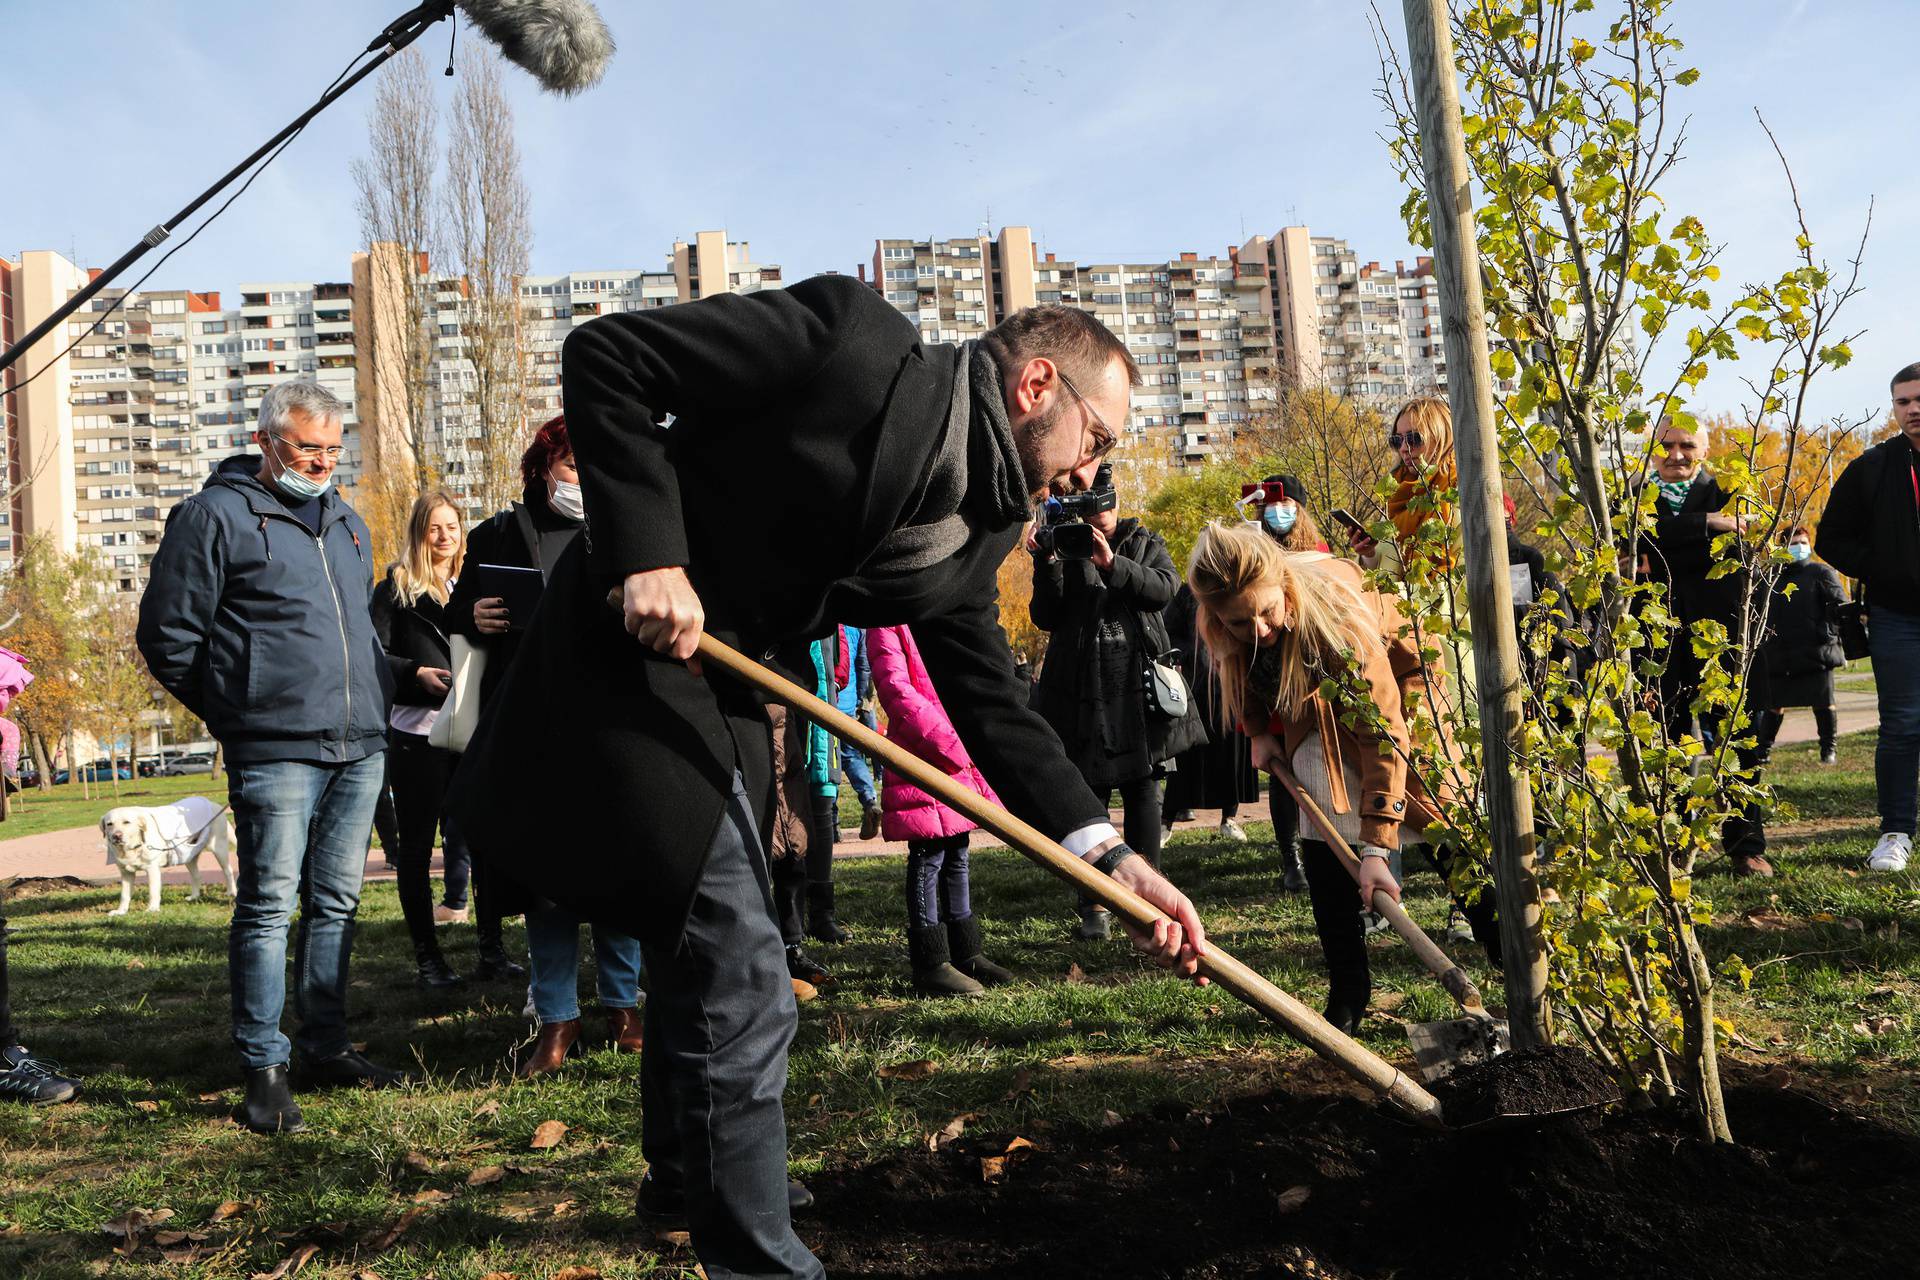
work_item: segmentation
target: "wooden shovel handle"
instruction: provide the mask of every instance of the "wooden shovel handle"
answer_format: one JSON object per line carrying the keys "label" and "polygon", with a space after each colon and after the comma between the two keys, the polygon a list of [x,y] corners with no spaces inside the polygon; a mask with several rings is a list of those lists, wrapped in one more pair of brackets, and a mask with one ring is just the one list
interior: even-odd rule
{"label": "wooden shovel handle", "polygon": [[[721,669],[874,756],[944,804],[960,812],[1054,874],[1070,882],[1128,922],[1147,930],[1166,914],[1017,817],[783,677],[704,633],[697,649],[702,662]],[[1440,1103],[1416,1082],[1326,1022],[1321,1016],[1209,941],[1199,963],[1201,972],[1376,1092],[1389,1097],[1420,1122],[1442,1128]]]}
{"label": "wooden shovel handle", "polygon": [[[1407,913],[1402,904],[1382,889],[1375,893],[1372,904],[1467,1013],[1479,1017],[1488,1017],[1482,997],[1466,972],[1453,962]],[[1306,791],[1285,763],[1276,758],[1268,762],[1269,775],[1283,785],[1355,879],[1359,877],[1360,859],[1337,830],[1329,817]]]}

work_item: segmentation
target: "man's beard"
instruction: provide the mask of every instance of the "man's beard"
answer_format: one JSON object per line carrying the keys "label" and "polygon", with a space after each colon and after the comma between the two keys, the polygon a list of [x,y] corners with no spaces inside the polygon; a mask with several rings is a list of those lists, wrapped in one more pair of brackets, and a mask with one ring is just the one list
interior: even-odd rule
{"label": "man's beard", "polygon": [[1057,401],[1049,410],[1032,416],[1013,425],[1014,443],[1028,493],[1036,503],[1046,496],[1051,480],[1048,465],[1042,455],[1042,449],[1058,427],[1065,409],[1064,403]]}

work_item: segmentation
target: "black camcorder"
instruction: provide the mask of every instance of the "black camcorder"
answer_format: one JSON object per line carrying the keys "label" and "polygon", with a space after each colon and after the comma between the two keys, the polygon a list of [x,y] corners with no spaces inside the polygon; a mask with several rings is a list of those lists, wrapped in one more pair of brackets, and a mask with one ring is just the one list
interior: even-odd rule
{"label": "black camcorder", "polygon": [[1093,528],[1085,522],[1090,516],[1117,508],[1117,494],[1113,485],[1111,464],[1103,463],[1097,470],[1093,488],[1086,491],[1048,498],[1043,506],[1044,522],[1035,532],[1035,541],[1041,551],[1064,561],[1092,559],[1094,551]]}

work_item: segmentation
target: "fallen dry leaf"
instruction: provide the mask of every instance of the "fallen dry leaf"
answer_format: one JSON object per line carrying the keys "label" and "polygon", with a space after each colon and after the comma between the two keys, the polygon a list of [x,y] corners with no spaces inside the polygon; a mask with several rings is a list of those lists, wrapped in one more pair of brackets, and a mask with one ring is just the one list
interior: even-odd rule
{"label": "fallen dry leaf", "polygon": [[172,1218],[175,1212],[167,1208],[156,1209],[132,1208],[124,1211],[120,1216],[102,1224],[101,1230],[106,1234],[127,1238],[135,1237]]}
{"label": "fallen dry leaf", "polygon": [[1783,1067],[1775,1067],[1755,1078],[1755,1083],[1763,1087],[1783,1089],[1789,1087],[1792,1081],[1791,1074]]}
{"label": "fallen dry leaf", "polygon": [[569,1127],[563,1122],[551,1119],[541,1123],[536,1129],[530,1142],[531,1149],[542,1150],[553,1148],[561,1142]]}
{"label": "fallen dry leaf", "polygon": [[244,1202],[226,1201],[220,1204],[209,1217],[210,1222],[216,1223],[228,1220],[244,1212],[248,1207]]}
{"label": "fallen dry leaf", "polygon": [[147,967],[142,960],[136,958],[128,961],[124,967],[128,970],[143,970]]}
{"label": "fallen dry leaf", "polygon": [[423,1189],[415,1194],[412,1198],[413,1203],[419,1205],[428,1205],[447,1202],[453,1198],[452,1193],[439,1189]]}
{"label": "fallen dry leaf", "polygon": [[1311,1187],[1306,1185],[1296,1185],[1277,1195],[1277,1208],[1280,1213],[1285,1214],[1296,1212],[1307,1202],[1311,1195]]}
{"label": "fallen dry leaf", "polygon": [[1759,930],[1776,932],[1790,930],[1802,923],[1794,917],[1777,912],[1757,911],[1749,914],[1743,918],[1748,926]]}
{"label": "fallen dry leaf", "polygon": [[978,1118],[977,1113],[968,1112],[957,1115],[939,1130],[929,1135],[926,1144],[929,1151],[937,1152],[960,1136],[968,1122]]}
{"label": "fallen dry leaf", "polygon": [[583,1265],[571,1265],[554,1274],[550,1280],[603,1280],[602,1274],[597,1268]]}
{"label": "fallen dry leaf", "polygon": [[[353,1280],[383,1280],[377,1273],[369,1269],[361,1269],[354,1273]],[[517,1277],[508,1277],[508,1280],[517,1280]],[[497,1276],[503,1273],[492,1273]],[[486,1276],[481,1280],[489,1280]]]}
{"label": "fallen dry leaf", "polygon": [[473,1187],[487,1185],[501,1181],[505,1177],[506,1171],[502,1166],[486,1166],[472,1171],[466,1179],[466,1185]]}
{"label": "fallen dry leaf", "polygon": [[519,1280],[516,1273],[497,1271],[493,1271],[482,1276],[480,1280]]}
{"label": "fallen dry leaf", "polygon": [[1842,929],[1853,932],[1863,932],[1865,928],[1864,921],[1856,917],[1843,917],[1838,922]]}
{"label": "fallen dry leaf", "polygon": [[1010,1158],[1020,1153],[1039,1150],[1038,1146],[1027,1138],[1016,1136],[1008,1144],[1003,1154]]}
{"label": "fallen dry leaf", "polygon": [[1065,977],[1065,981],[1070,984],[1083,984],[1087,982],[1087,976],[1082,968],[1076,963],[1071,963]]}
{"label": "fallen dry leaf", "polygon": [[188,1241],[190,1237],[188,1232],[175,1230],[158,1232],[153,1235],[152,1243],[163,1248],[173,1246]]}
{"label": "fallen dry leaf", "polygon": [[368,1242],[371,1249],[376,1252],[389,1248],[425,1214],[426,1210],[421,1207],[413,1207],[404,1211],[392,1226],[370,1238]]}
{"label": "fallen dry leaf", "polygon": [[284,1259],[270,1272],[253,1273],[252,1280],[280,1280],[298,1273],[319,1251],[319,1246],[314,1244],[306,1244]]}
{"label": "fallen dry leaf", "polygon": [[1856,1034],[1878,1036],[1895,1029],[1899,1026],[1899,1019],[1890,1015],[1878,1015],[1853,1024],[1853,1029]]}
{"label": "fallen dry leaf", "polygon": [[887,1065],[879,1068],[877,1073],[880,1078],[916,1081],[927,1079],[939,1070],[939,1065],[930,1060],[922,1059],[904,1063]]}
{"label": "fallen dry leaf", "polygon": [[228,1095],[223,1091],[212,1091],[196,1095],[196,1100],[203,1102],[215,1102],[223,1100]]}
{"label": "fallen dry leaf", "polygon": [[983,1182],[994,1182],[1004,1177],[1007,1159],[1003,1156],[981,1157],[980,1163]]}
{"label": "fallen dry leaf", "polygon": [[408,1151],[403,1158],[403,1166],[418,1172],[431,1172],[435,1167],[435,1163],[422,1153],[418,1151]]}
{"label": "fallen dry leaf", "polygon": [[139,1100],[134,1103],[135,1108],[140,1111],[147,1113],[153,1113],[158,1111],[160,1107],[160,1103],[155,1100]]}
{"label": "fallen dry leaf", "polygon": [[1005,1096],[1008,1101],[1032,1090],[1032,1071],[1026,1067],[1021,1067],[1016,1071],[1008,1092]]}
{"label": "fallen dry leaf", "polygon": [[473,1114],[474,1118],[491,1117],[499,1114],[501,1107],[501,1102],[497,1099],[490,1099],[477,1108]]}
{"label": "fallen dry leaf", "polygon": [[1116,1112],[1108,1108],[1101,1113],[1100,1122],[1103,1127],[1113,1127],[1122,1123],[1123,1118]]}

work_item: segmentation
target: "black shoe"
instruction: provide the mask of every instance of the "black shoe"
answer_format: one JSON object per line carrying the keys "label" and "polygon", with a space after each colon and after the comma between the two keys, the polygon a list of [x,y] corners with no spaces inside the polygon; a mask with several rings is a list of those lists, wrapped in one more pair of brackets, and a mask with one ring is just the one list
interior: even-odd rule
{"label": "black shoe", "polygon": [[340,1086],[361,1085],[371,1088],[383,1088],[404,1083],[407,1077],[405,1072],[385,1068],[373,1063],[356,1051],[350,1049],[344,1053],[325,1059],[302,1058],[299,1065],[303,1084],[311,1086]]}
{"label": "black shoe", "polygon": [[424,987],[443,990],[461,987],[465,984],[465,979],[452,969],[442,954],[434,950],[417,958],[416,984]]}
{"label": "black shoe", "polygon": [[1355,1035],[1366,1013],[1366,1000],[1355,1002],[1341,998],[1331,998],[1324,1013],[1325,1020],[1336,1029],[1349,1036]]}
{"label": "black shoe", "polygon": [[[657,1234],[688,1231],[683,1189],[665,1186],[649,1172],[642,1180],[636,1194],[636,1215],[643,1227]],[[803,1212],[812,1208],[816,1202],[813,1193],[800,1181],[789,1179],[786,1186],[789,1214]]]}
{"label": "black shoe", "polygon": [[1104,941],[1111,938],[1112,914],[1104,909],[1095,909],[1082,912],[1080,921],[1075,930],[1075,935],[1078,939],[1088,941]]}
{"label": "black shoe", "polygon": [[527,968],[512,960],[501,946],[481,946],[479,960],[472,974],[474,981],[522,980],[527,976]]}
{"label": "black shoe", "polygon": [[1303,867],[1299,842],[1294,841],[1283,847],[1281,853],[1283,872],[1282,887],[1284,892],[1297,893],[1306,891],[1309,885]]}
{"label": "black shoe", "polygon": [[786,959],[790,977],[799,979],[816,987],[832,981],[832,976],[826,969],[808,955],[800,944],[796,943],[785,947]]}
{"label": "black shoe", "polygon": [[234,1119],[253,1132],[270,1135],[299,1133],[306,1129],[300,1109],[293,1099],[288,1081],[288,1070],[285,1063],[247,1070],[244,1100],[234,1114]]}
{"label": "black shoe", "polygon": [[14,1101],[36,1106],[57,1104],[72,1099],[78,1091],[79,1083],[76,1079],[63,1075],[58,1064],[35,1056],[22,1045],[0,1048],[0,1100]]}
{"label": "black shoe", "polygon": [[809,883],[807,887],[807,935],[823,943],[836,944],[845,942],[849,935],[836,921],[834,884],[829,883],[819,884]]}

